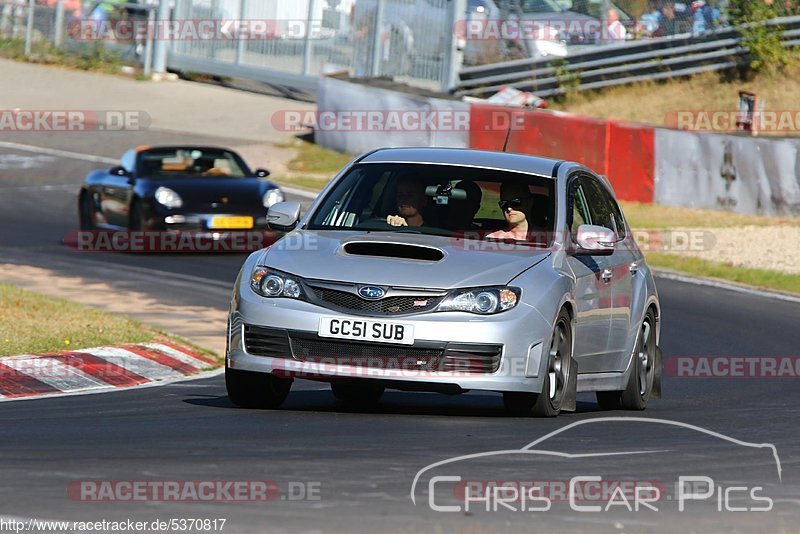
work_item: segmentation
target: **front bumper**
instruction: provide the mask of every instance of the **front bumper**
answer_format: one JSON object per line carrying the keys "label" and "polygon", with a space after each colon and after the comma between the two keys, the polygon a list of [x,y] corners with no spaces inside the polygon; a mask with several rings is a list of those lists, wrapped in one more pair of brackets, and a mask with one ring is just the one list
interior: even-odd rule
{"label": "front bumper", "polygon": [[[289,299],[267,299],[255,294],[246,284],[239,284],[232,306],[228,336],[227,366],[237,369],[319,380],[350,379],[382,380],[390,387],[397,382],[416,389],[437,391],[450,389],[500,391],[541,392],[543,380],[543,344],[549,343],[553,327],[538,311],[522,303],[515,309],[493,316],[480,316],[459,312],[425,313],[394,318],[378,317],[373,319],[414,324],[415,343],[411,346],[333,340],[317,336],[320,316],[334,316],[362,320],[366,317],[346,314],[306,302]],[[254,333],[261,335],[260,341],[253,337]]]}
{"label": "front bumper", "polygon": [[[148,230],[157,230],[168,231],[222,233],[256,231],[263,231],[268,230],[266,216],[262,213],[257,214],[249,213],[207,213],[181,212],[170,210],[156,209],[147,217],[146,225]],[[252,217],[253,221],[252,228],[243,227],[235,228],[214,227],[212,222],[215,217]]]}

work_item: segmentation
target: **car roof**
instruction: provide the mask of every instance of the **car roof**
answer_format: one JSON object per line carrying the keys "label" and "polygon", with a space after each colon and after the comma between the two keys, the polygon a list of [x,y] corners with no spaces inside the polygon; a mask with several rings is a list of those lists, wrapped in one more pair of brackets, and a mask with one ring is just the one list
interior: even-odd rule
{"label": "car roof", "polygon": [[536,175],[549,178],[553,178],[561,160],[509,153],[469,149],[443,148],[382,148],[369,153],[362,157],[358,162],[367,164],[380,163],[412,163],[450,165],[510,171]]}

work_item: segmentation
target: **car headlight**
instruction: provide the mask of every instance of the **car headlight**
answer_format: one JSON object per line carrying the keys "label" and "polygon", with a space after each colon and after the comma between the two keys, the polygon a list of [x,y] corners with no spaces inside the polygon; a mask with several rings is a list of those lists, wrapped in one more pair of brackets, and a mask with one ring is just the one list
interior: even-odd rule
{"label": "car headlight", "polygon": [[250,284],[251,289],[256,293],[264,297],[273,298],[279,297],[299,299],[303,299],[303,292],[299,280],[287,274],[272,270],[266,267],[258,266],[253,271],[251,275]]}
{"label": "car headlight", "polygon": [[174,191],[166,187],[158,187],[155,192],[155,198],[158,203],[170,209],[180,208],[183,204],[181,197]]}
{"label": "car headlight", "polygon": [[285,198],[282,192],[279,188],[275,188],[267,190],[262,199],[263,207],[268,208],[277,203],[282,202],[286,199]]}
{"label": "car headlight", "polygon": [[452,291],[438,307],[436,311],[461,311],[483,315],[489,315],[503,312],[515,307],[519,301],[521,290],[515,287],[501,287],[497,288],[480,288]]}

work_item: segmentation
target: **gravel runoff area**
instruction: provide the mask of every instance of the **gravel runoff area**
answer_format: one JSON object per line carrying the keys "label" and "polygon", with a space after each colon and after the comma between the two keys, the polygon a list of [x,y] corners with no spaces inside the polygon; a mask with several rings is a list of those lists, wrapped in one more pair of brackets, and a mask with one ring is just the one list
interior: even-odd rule
{"label": "gravel runoff area", "polygon": [[665,252],[721,263],[731,264],[738,267],[761,269],[780,272],[792,275],[800,275],[800,226],[776,226],[757,227],[753,226],[726,228],[696,228],[672,229],[671,232],[703,232],[706,237],[705,245],[693,247],[689,246],[687,250]]}

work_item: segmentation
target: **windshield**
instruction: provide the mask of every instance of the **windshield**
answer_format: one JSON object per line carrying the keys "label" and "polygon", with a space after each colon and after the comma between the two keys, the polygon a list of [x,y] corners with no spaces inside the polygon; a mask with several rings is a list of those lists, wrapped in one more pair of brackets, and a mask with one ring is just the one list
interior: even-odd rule
{"label": "windshield", "polygon": [[376,232],[406,232],[433,235],[453,236],[470,239],[510,240],[548,246],[552,237],[555,214],[555,183],[553,179],[512,172],[429,164],[407,164],[387,163],[357,165],[338,181],[311,217],[309,230],[360,230]]}
{"label": "windshield", "polygon": [[521,11],[525,13],[557,13],[564,10],[564,6],[560,5],[558,1],[554,0],[523,0],[520,4]]}
{"label": "windshield", "polygon": [[178,148],[161,148],[144,151],[139,154],[137,165],[139,177],[155,178],[176,177],[202,177],[239,178],[247,176],[247,169],[243,162],[233,152],[217,149]]}

